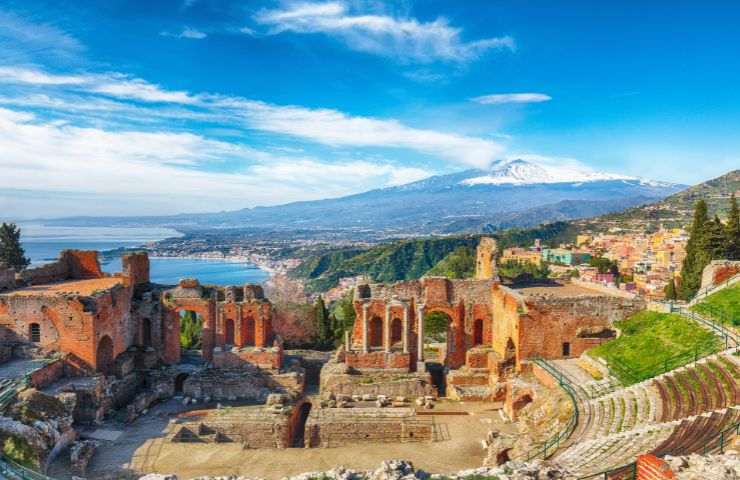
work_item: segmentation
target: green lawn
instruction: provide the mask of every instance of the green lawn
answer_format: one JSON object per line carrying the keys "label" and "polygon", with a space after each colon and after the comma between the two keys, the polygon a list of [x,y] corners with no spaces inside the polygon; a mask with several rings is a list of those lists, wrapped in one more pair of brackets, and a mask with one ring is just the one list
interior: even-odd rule
{"label": "green lawn", "polygon": [[707,297],[702,301],[691,307],[691,309],[702,316],[714,318],[718,322],[737,327],[740,326],[740,282],[730,287],[725,288]]}
{"label": "green lawn", "polygon": [[722,344],[717,337],[691,320],[677,314],[669,314],[646,311],[642,311],[627,319],[615,324],[623,332],[619,338],[603,344],[590,350],[589,355],[606,359],[611,370],[624,385],[633,384],[693,361],[695,354],[701,357],[720,349]]}

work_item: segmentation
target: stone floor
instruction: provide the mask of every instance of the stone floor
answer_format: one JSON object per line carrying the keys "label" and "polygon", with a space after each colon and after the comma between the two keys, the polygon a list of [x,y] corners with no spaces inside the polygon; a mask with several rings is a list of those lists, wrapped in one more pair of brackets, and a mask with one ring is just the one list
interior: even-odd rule
{"label": "stone floor", "polygon": [[[165,442],[164,437],[169,416],[183,408],[179,402],[170,401],[154,408],[145,416],[138,419],[114,442],[107,442],[98,451],[92,461],[89,478],[100,478],[114,470],[143,472],[174,473],[184,479],[202,475],[244,475],[274,479],[309,471],[323,471],[342,465],[350,468],[365,469],[375,468],[382,461],[391,458],[407,459],[413,462],[416,467],[434,472],[449,473],[463,469],[480,467],[486,454],[481,443],[489,430],[495,429],[513,433],[514,426],[502,420],[497,410],[492,409],[490,403],[441,401],[427,418],[433,418],[443,435],[444,440],[432,443],[366,444],[349,445],[335,448],[243,450],[240,444],[186,444]],[[64,461],[58,461],[51,472],[56,478],[67,479],[71,478],[65,471]]]}
{"label": "stone floor", "polygon": [[46,360],[42,359],[14,359],[0,365],[0,380],[5,379],[20,379],[25,375],[43,366]]}

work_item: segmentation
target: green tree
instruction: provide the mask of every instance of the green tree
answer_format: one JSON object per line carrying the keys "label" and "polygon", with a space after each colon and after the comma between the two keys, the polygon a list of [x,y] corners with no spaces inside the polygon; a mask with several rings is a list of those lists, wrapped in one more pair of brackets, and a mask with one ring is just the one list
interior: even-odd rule
{"label": "green tree", "polygon": [[539,265],[534,263],[525,261],[509,260],[499,265],[498,270],[500,277],[513,283],[519,284],[530,283],[536,281],[546,280],[550,273],[548,265],[544,262]]}
{"label": "green tree", "polygon": [[681,280],[678,294],[680,298],[687,300],[691,298],[699,289],[701,282],[701,277],[703,269],[709,262],[711,258],[707,251],[707,238],[706,229],[708,220],[707,206],[705,200],[698,200],[695,205],[693,221],[688,242],[686,248],[686,256],[683,262],[681,273]]}
{"label": "green tree", "polygon": [[433,276],[444,276],[448,278],[455,279],[471,278],[474,274],[476,261],[475,256],[475,249],[472,247],[460,246],[445,257],[424,275]]}
{"label": "green tree", "polygon": [[334,303],[331,314],[334,319],[333,328],[333,334],[335,346],[339,346],[344,340],[344,332],[353,328],[356,315],[354,308],[354,289],[350,289],[338,300]]}
{"label": "green tree", "polygon": [[186,311],[181,315],[180,322],[180,342],[183,349],[197,349],[201,347],[202,331],[202,318],[193,311]]}
{"label": "green tree", "polygon": [[595,257],[591,257],[588,262],[591,267],[596,267],[599,273],[611,273],[615,275],[615,276],[619,274],[618,266],[616,262],[605,257],[597,256]]}
{"label": "green tree", "polygon": [[424,325],[424,334],[425,338],[434,342],[442,342],[446,340],[450,321],[449,317],[445,313],[438,311],[434,311],[425,314],[423,319]]}
{"label": "green tree", "polygon": [[676,288],[675,281],[672,277],[668,284],[664,287],[664,291],[665,297],[668,300],[677,300],[678,297]]}
{"label": "green tree", "polygon": [[330,317],[322,296],[319,295],[314,305],[314,313],[315,325],[317,333],[317,345],[321,348],[326,348],[333,345],[333,339],[332,320]]}
{"label": "green tree", "polygon": [[726,250],[725,252],[726,258],[733,260],[740,260],[740,212],[735,195],[733,194],[730,200],[730,208],[727,221],[725,228],[726,232]]}
{"label": "green tree", "polygon": [[715,215],[714,219],[708,222],[705,232],[706,232],[706,251],[711,260],[725,257],[727,246],[727,239],[726,230],[719,217]]}
{"label": "green tree", "polygon": [[20,237],[22,232],[14,223],[3,223],[0,227],[0,262],[19,271],[25,269],[30,263],[30,259],[25,256],[25,252],[21,245]]}

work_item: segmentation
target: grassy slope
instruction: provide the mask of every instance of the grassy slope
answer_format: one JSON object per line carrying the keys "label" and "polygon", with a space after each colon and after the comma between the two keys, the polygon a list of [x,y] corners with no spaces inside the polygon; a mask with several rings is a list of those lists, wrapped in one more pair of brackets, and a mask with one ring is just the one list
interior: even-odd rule
{"label": "grassy slope", "polygon": [[705,299],[692,307],[692,310],[701,315],[713,318],[722,323],[728,323],[734,326],[740,326],[740,284],[737,284],[723,289],[709,296]]}
{"label": "grassy slope", "polygon": [[588,352],[593,356],[605,359],[612,370],[624,384],[636,383],[661,373],[665,370],[666,362],[669,370],[693,360],[694,352],[704,354],[720,349],[720,342],[714,335],[701,327],[691,320],[677,314],[667,314],[648,311],[644,311],[616,324],[623,334],[618,338],[594,348]]}

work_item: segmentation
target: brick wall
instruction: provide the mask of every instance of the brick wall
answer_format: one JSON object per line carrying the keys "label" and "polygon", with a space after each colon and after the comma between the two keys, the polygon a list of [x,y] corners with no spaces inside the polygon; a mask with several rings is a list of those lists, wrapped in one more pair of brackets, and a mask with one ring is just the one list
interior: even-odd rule
{"label": "brick wall", "polygon": [[651,454],[639,455],[637,461],[637,473],[636,480],[671,480],[677,478],[667,463],[663,460]]}

